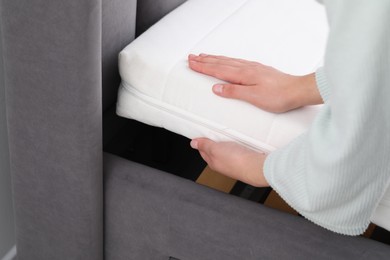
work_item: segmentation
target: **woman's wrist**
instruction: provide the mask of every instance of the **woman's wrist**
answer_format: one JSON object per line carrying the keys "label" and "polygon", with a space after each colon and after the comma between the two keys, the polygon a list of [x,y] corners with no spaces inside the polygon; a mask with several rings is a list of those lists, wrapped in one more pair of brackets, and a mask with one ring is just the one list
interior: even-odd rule
{"label": "woman's wrist", "polygon": [[292,107],[297,108],[309,105],[315,105],[322,104],[323,100],[318,89],[315,76],[315,72],[307,75],[301,76],[294,76],[293,82],[291,86],[293,94],[291,95],[292,101]]}

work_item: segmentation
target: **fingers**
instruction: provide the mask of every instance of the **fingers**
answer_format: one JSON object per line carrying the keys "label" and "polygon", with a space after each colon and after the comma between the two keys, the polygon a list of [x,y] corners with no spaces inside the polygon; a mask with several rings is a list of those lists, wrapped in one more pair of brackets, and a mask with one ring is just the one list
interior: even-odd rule
{"label": "fingers", "polygon": [[[246,61],[242,62],[237,59],[230,58],[223,56],[205,55],[201,54],[200,56],[190,55],[189,58],[189,64],[192,69],[198,72],[226,81],[233,83],[231,84],[218,84],[213,86],[213,93],[222,97],[242,100],[248,102],[252,102],[254,99],[252,84],[253,77],[246,76],[251,72],[247,65],[243,63],[250,63]],[[236,66],[237,64],[241,64],[240,66]]]}
{"label": "fingers", "polygon": [[196,138],[191,141],[191,146],[195,149],[197,149],[202,157],[207,163],[210,168],[215,171],[223,174],[231,178],[245,182],[253,186],[267,186],[268,184],[266,181],[262,170],[264,165],[265,155],[242,146],[233,142],[215,142],[206,138]]}
{"label": "fingers", "polygon": [[200,56],[190,54],[188,57],[188,58],[190,61],[194,61],[204,63],[216,64],[234,66],[235,66],[237,67],[245,65],[250,63],[248,62],[246,63],[241,61],[237,59],[227,57],[223,56],[210,55],[202,54],[198,55]]}
{"label": "fingers", "polygon": [[226,172],[226,169],[224,169],[225,164],[228,159],[226,155],[224,147],[227,145],[223,142],[215,142],[207,138],[197,138],[192,140],[190,144],[192,148],[197,149],[202,157],[206,162],[210,168],[216,171],[221,172]]}
{"label": "fingers", "polygon": [[210,63],[206,63],[200,62],[193,60],[189,60],[189,67],[193,70],[203,74],[207,75],[226,81],[238,84],[242,83],[243,79],[242,72],[241,74],[242,69],[239,67],[224,64]]}
{"label": "fingers", "polygon": [[226,81],[236,84],[249,84],[253,83],[253,77],[249,77],[248,73],[252,72],[255,65],[261,65],[260,63],[254,62],[222,56],[211,55],[201,54],[199,56],[191,54],[188,57],[189,67],[195,71],[204,74]]}
{"label": "fingers", "polygon": [[259,63],[251,61],[235,58],[219,55],[204,54],[202,53],[197,56],[197,55],[190,54],[188,58],[203,62],[218,63],[240,66],[245,65],[254,65]]}
{"label": "fingers", "polygon": [[242,100],[247,102],[252,103],[255,101],[256,97],[253,90],[253,86],[247,86],[235,84],[215,84],[212,89],[215,94],[222,97],[227,98]]}

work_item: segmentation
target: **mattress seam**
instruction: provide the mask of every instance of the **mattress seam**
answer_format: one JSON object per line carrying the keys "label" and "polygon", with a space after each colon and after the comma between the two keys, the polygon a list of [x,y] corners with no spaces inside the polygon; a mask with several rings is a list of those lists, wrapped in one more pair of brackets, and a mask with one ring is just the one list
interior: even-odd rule
{"label": "mattress seam", "polygon": [[[150,97],[129,86],[126,82],[122,82],[121,87],[131,95],[138,97],[138,99],[147,104],[163,111],[169,114],[180,118],[186,121],[191,121],[181,114],[186,113],[190,113],[178,107],[175,108],[180,111],[175,111],[165,106],[173,106],[165,102],[152,97]],[[256,151],[260,151],[265,153],[269,153],[277,149],[272,146],[267,144],[267,143],[256,140],[256,142],[261,142],[261,147],[256,146],[247,141],[236,136],[222,131],[217,126],[213,126],[209,123],[205,122],[201,122],[201,119],[193,118],[195,117],[190,115],[187,117],[191,117],[191,119],[200,125],[208,129],[219,133],[229,138],[237,141],[246,146],[256,150]],[[118,106],[116,110],[120,109],[123,111],[127,111]],[[221,126],[222,129],[230,129],[227,127]],[[161,102],[163,104],[157,104],[157,102]],[[148,98],[153,100],[145,100]],[[141,97],[145,95],[147,97]]]}
{"label": "mattress seam", "polygon": [[[194,44],[187,50],[187,53],[202,41],[209,35],[219,27],[228,19],[233,15],[243,8],[247,3],[248,5],[249,0],[245,0],[237,9],[236,8],[233,12],[223,19],[210,30]],[[168,82],[170,78],[174,68],[181,62],[180,59],[170,68],[168,75],[165,79],[165,80],[163,89],[161,93],[160,100],[163,100],[164,96],[165,98],[165,93],[167,86]]]}

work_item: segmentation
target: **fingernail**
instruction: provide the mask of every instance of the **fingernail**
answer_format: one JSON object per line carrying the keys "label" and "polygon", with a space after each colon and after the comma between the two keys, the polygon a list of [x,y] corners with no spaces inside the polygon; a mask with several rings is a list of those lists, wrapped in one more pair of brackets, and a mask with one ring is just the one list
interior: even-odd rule
{"label": "fingernail", "polygon": [[199,54],[199,56],[204,57],[208,56],[208,55],[204,53],[200,53],[202,54]]}
{"label": "fingernail", "polygon": [[189,54],[188,58],[190,58],[191,59],[196,57],[197,56],[193,54]]}
{"label": "fingernail", "polygon": [[213,90],[215,93],[221,94],[223,91],[223,85],[217,84],[218,85],[214,85]]}
{"label": "fingernail", "polygon": [[198,141],[196,140],[192,140],[190,144],[190,146],[194,149],[198,149]]}

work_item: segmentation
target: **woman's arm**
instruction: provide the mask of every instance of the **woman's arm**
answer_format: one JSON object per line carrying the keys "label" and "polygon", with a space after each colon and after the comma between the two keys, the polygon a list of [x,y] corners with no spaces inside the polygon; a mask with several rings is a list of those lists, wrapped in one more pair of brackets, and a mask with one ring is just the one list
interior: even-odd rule
{"label": "woman's arm", "polygon": [[[335,232],[351,235],[361,234],[367,227],[377,204],[390,184],[390,163],[389,159],[390,141],[390,72],[390,1],[386,0],[369,1],[361,0],[330,0],[325,2],[328,13],[330,29],[324,68],[316,77],[319,91],[325,99],[325,104],[308,131],[283,148],[269,154],[265,160],[262,173],[268,183],[295,209],[302,215],[317,224]],[[246,90],[242,86],[256,86],[257,82],[248,82],[244,81],[247,76],[236,66],[221,64],[231,74],[242,75],[241,81],[231,83],[239,85],[241,94]],[[219,74],[217,70],[209,72],[198,67],[199,60],[189,65],[196,70],[229,81],[229,75]],[[244,96],[233,96],[272,110],[276,108],[265,99],[258,103],[248,95]],[[283,78],[274,88],[280,88],[274,98],[283,97],[286,91],[282,86]],[[223,154],[215,152],[213,156],[217,157]],[[286,101],[282,98],[278,100],[283,104]],[[282,110],[278,104],[276,111]],[[263,93],[272,93],[271,89]],[[260,84],[259,88],[267,88]],[[225,161],[229,166],[233,163]],[[206,67],[213,67],[206,63]]]}

